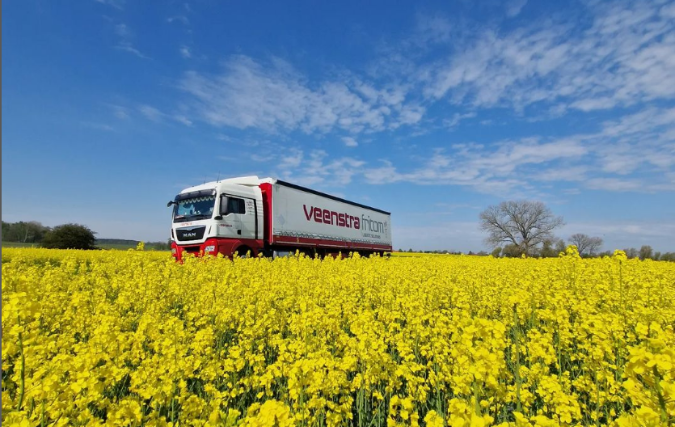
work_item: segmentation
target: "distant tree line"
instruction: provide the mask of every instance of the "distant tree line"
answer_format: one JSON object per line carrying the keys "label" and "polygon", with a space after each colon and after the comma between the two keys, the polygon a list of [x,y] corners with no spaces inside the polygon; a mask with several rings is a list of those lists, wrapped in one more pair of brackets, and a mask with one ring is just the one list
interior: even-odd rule
{"label": "distant tree line", "polygon": [[[493,249],[490,255],[494,257],[557,257],[560,253],[565,251],[568,245],[574,245],[582,257],[612,256],[612,251],[599,252],[604,244],[602,238],[579,233],[571,235],[567,242],[555,236],[553,231],[565,224],[563,218],[555,215],[544,203],[535,201],[504,201],[498,205],[488,206],[479,216],[481,229],[489,235],[485,241]],[[628,248],[623,250],[629,258],[634,258],[670,261],[675,261],[675,252],[655,253],[649,245],[644,245],[640,249]],[[469,255],[488,255],[484,252],[473,253],[469,251]],[[424,251],[435,253],[455,253],[445,251]],[[412,253],[412,248],[407,251]]]}
{"label": "distant tree line", "polygon": [[[608,256],[612,256],[614,251],[601,251],[597,250],[602,246],[602,238],[596,237],[600,242],[595,251],[590,251],[585,247],[583,251],[571,237],[567,243],[562,239],[547,240],[538,250],[532,252],[529,256],[545,258],[552,257],[557,257],[560,253],[565,251],[567,245],[575,245],[583,258],[588,258]],[[628,258],[638,258],[642,260],[647,259],[665,261],[675,261],[675,252],[654,252],[651,246],[647,245],[643,245],[640,249],[632,248],[624,248],[623,250],[626,254]],[[524,254],[516,245],[507,245],[503,247],[496,247],[492,252],[493,257],[520,257]]]}
{"label": "distant tree line", "polygon": [[[94,249],[110,247],[123,248],[135,248],[139,242],[135,240],[115,239],[96,239],[95,232],[83,225],[77,224],[65,224],[53,227],[45,226],[36,221],[21,221],[13,223],[2,221],[2,241],[7,242],[31,244],[47,248]],[[151,242],[145,242],[145,249],[154,250],[170,250],[170,240],[165,241]]]}
{"label": "distant tree line", "polygon": [[[567,243],[562,239],[547,240],[543,242],[542,247],[535,251],[531,251],[529,257],[546,258],[558,257],[560,253],[565,251],[568,244],[577,246],[580,254],[583,258],[588,258],[608,256],[612,256],[614,251],[592,252],[587,251],[582,252],[570,236]],[[649,259],[657,261],[670,261],[675,262],[675,252],[654,252],[650,245],[644,245],[640,249],[632,248],[623,249],[628,258],[638,258],[642,260]],[[502,257],[515,258],[522,257],[523,253],[521,249],[514,245],[507,245],[503,247],[497,247],[490,253],[483,251],[476,252],[470,251],[466,253],[468,255]],[[438,250],[413,251],[413,249],[405,250],[401,248],[398,252],[439,254],[460,255],[465,253],[460,251]],[[600,247],[602,246],[602,242],[600,242]]]}
{"label": "distant tree line", "polygon": [[[505,201],[498,205],[490,206],[479,214],[481,229],[488,233],[486,243],[494,248],[492,252],[492,256],[513,257],[519,257],[524,255],[532,257],[555,257],[567,247],[565,241],[554,236],[554,230],[565,224],[562,218],[555,216],[548,207],[541,202],[525,201]],[[603,245],[602,238],[589,236],[580,232],[569,237],[567,244],[576,246],[579,253],[582,257],[589,257],[611,255],[611,251],[599,252]],[[654,253],[650,246],[644,245],[640,249],[630,248],[624,250],[629,258],[634,258],[670,261],[675,261],[675,253]]]}
{"label": "distant tree line", "polygon": [[39,222],[33,221],[26,222],[22,221],[14,223],[10,223],[2,221],[2,241],[24,243],[41,243],[45,235],[51,228],[44,226]]}
{"label": "distant tree line", "polygon": [[35,244],[45,248],[76,249],[96,249],[95,242],[95,232],[83,225],[77,224],[65,224],[53,227],[47,227],[36,221],[30,221],[26,222],[22,221],[11,223],[2,221],[2,241],[29,244]]}

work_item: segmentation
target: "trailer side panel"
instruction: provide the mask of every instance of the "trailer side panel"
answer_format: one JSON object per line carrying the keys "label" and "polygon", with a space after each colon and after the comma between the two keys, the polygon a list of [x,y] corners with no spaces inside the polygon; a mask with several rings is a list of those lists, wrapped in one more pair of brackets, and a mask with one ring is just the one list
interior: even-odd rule
{"label": "trailer side panel", "polygon": [[302,188],[294,185],[285,185],[282,181],[272,185],[272,228],[272,243],[291,246],[309,246],[351,250],[358,249],[391,251],[391,216],[385,212]]}

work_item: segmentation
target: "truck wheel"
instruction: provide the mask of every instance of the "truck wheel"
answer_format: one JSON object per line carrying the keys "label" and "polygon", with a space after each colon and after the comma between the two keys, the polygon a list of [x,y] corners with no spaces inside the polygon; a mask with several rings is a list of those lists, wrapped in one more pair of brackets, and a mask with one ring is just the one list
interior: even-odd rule
{"label": "truck wheel", "polygon": [[307,258],[313,259],[315,257],[316,251],[312,249],[306,249],[304,252]]}
{"label": "truck wheel", "polygon": [[252,257],[254,255],[252,250],[248,247],[246,246],[240,246],[236,251],[239,257],[242,258],[246,258],[250,256]]}

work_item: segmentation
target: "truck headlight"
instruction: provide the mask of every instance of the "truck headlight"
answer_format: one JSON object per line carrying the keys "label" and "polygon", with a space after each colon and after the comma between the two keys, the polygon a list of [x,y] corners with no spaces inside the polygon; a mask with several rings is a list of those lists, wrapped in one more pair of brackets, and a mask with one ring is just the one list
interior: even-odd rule
{"label": "truck headlight", "polygon": [[172,254],[176,254],[176,248],[172,248],[171,251]]}
{"label": "truck headlight", "polygon": [[206,253],[215,252],[215,245],[209,245],[204,248],[204,252]]}

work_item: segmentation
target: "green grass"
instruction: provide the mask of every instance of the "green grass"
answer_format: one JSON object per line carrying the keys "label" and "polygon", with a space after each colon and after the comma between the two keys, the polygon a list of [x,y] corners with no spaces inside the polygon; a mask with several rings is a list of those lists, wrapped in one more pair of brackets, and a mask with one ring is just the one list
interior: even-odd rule
{"label": "green grass", "polygon": [[39,247],[39,243],[31,243],[13,242],[9,242],[3,241],[2,243],[2,247],[15,248],[24,248],[35,247]]}
{"label": "green grass", "polygon": [[[121,250],[136,249],[136,245],[117,243],[119,244],[108,243],[104,244],[97,244],[96,247],[100,249],[107,250]],[[39,243],[32,243],[10,242],[6,242],[2,241],[2,247],[7,248],[28,248],[33,247],[37,248],[40,247]],[[151,251],[157,250],[154,246],[146,246],[144,250]],[[162,249],[165,251],[169,251]]]}
{"label": "green grass", "polygon": [[135,244],[113,243],[98,243],[97,242],[96,247],[107,250],[109,249],[120,250],[135,249],[136,245]]}

